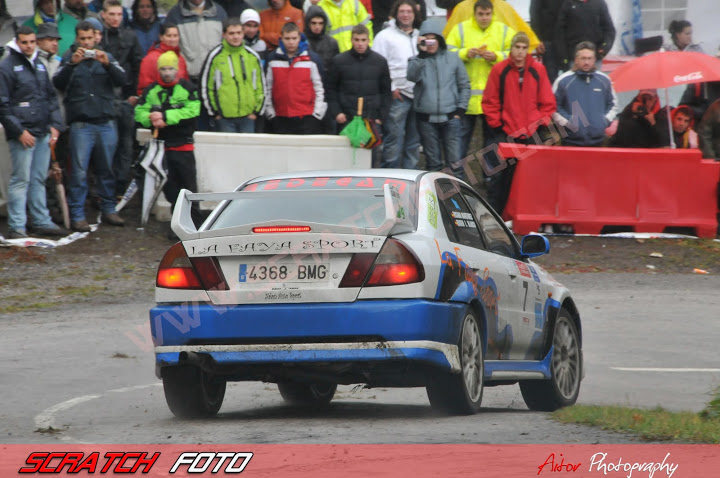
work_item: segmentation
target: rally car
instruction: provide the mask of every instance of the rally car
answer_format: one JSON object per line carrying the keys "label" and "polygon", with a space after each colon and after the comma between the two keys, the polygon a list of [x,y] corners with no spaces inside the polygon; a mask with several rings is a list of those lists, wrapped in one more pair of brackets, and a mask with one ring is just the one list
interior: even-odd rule
{"label": "rally car", "polygon": [[[480,409],[484,386],[518,384],[529,409],[551,411],[575,403],[583,376],[581,318],[568,290],[529,258],[549,252],[549,242],[541,235],[524,236],[521,246],[496,213],[465,183],[443,173],[383,169],[294,173],[256,178],[227,193],[194,194],[182,190],[172,217],[172,229],[181,240],[167,251],[158,268],[156,287],[157,306],[149,312],[158,377],[162,379],[168,408],[178,417],[207,417],[220,411],[228,381],[260,381],[276,383],[284,400],[295,405],[319,407],[331,402],[338,384],[365,384],[369,387],[425,387],[432,407],[449,414],[472,414]],[[196,201],[214,201],[217,205],[198,229],[190,212]]]}

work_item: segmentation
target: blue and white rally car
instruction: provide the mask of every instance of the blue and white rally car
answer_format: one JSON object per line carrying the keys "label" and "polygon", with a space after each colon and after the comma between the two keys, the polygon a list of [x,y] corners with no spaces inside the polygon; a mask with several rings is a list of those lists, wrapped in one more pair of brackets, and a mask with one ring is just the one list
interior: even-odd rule
{"label": "blue and white rally car", "polygon": [[[533,410],[553,410],[576,402],[583,373],[583,360],[580,316],[568,290],[528,258],[549,252],[549,241],[540,235],[525,236],[520,246],[501,220],[468,185],[448,175],[419,171],[382,169],[296,173],[255,178],[229,193],[196,194],[181,192],[171,224],[181,241],[168,250],[158,268],[155,306],[150,313],[158,378],[162,378],[168,407],[178,417],[212,416],[220,410],[228,381],[261,381],[277,383],[283,399],[293,404],[320,406],[331,402],[338,384],[366,384],[370,387],[426,387],[431,406],[450,414],[470,414],[479,411],[484,387],[519,383],[526,405]],[[220,201],[199,230],[191,220],[191,206],[194,201]]]}

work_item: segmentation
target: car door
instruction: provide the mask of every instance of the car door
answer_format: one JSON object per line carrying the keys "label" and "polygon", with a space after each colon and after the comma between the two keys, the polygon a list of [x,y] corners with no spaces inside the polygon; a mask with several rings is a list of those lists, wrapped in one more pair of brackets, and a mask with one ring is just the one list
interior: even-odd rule
{"label": "car door", "polygon": [[463,187],[462,194],[470,206],[488,251],[502,263],[507,274],[509,283],[504,301],[507,309],[508,333],[512,343],[508,343],[509,355],[502,357],[517,360],[536,358],[541,341],[544,324],[542,295],[543,291],[538,274],[531,265],[520,259],[519,247],[514,238],[501,221],[481,199],[469,188]]}
{"label": "car door", "polygon": [[472,281],[474,295],[479,298],[484,306],[488,330],[488,345],[485,358],[489,360],[506,359],[513,341],[508,324],[508,317],[511,312],[507,298],[511,281],[502,257],[487,252],[485,243],[469,205],[463,196],[459,182],[448,179],[438,179],[436,183],[439,210],[449,242],[439,245],[444,268],[442,289],[450,296],[462,281]]}

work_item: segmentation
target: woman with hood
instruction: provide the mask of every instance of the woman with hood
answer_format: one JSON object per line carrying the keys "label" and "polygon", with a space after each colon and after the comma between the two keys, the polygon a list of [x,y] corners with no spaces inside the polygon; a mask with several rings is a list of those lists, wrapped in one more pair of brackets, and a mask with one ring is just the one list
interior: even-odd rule
{"label": "woman with hood", "polygon": [[131,7],[132,15],[132,21],[130,25],[135,32],[141,47],[143,54],[147,54],[159,37],[162,23],[158,17],[158,9],[156,0],[135,0]]}
{"label": "woman with hood", "polygon": [[159,80],[159,75],[157,67],[158,58],[164,53],[168,51],[174,51],[177,55],[179,59],[178,72],[179,78],[187,80],[189,79],[186,62],[180,51],[180,37],[177,25],[167,22],[161,26],[159,40],[151,48],[141,63],[138,81],[138,95],[141,95],[145,88]]}

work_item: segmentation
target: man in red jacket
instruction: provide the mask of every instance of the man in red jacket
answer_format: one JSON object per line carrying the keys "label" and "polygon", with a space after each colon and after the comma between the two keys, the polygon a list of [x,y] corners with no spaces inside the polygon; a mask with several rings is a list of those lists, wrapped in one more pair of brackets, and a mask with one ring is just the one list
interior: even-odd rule
{"label": "man in red jacket", "polygon": [[[548,126],[556,109],[556,101],[545,68],[528,54],[529,38],[523,31],[513,36],[509,58],[496,64],[492,69],[483,95],[482,106],[488,125],[492,129],[494,137],[485,138],[485,151],[490,150],[489,146],[502,142],[508,142],[524,144],[542,144],[549,135]],[[484,168],[488,178],[488,202],[500,215],[504,209],[509,193],[515,165],[497,161],[493,152],[485,154]]]}

